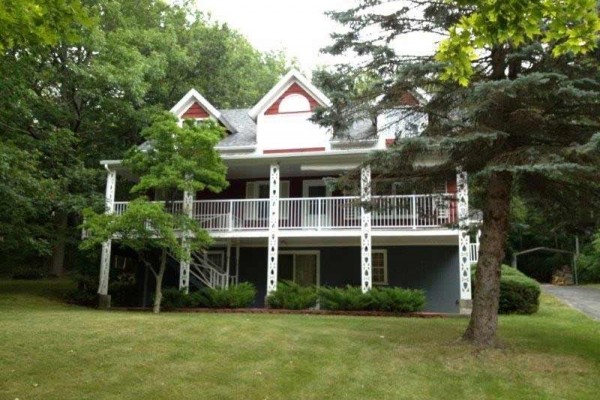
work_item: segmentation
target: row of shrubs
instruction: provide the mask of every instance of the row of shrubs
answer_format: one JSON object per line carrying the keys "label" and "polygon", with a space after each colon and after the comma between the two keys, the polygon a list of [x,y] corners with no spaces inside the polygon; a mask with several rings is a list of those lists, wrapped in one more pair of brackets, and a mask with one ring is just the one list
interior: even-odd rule
{"label": "row of shrubs", "polygon": [[187,294],[175,288],[163,289],[162,310],[168,310],[178,308],[243,308],[248,307],[253,303],[256,294],[256,290],[253,284],[245,282],[222,289],[204,288],[198,291]]}
{"label": "row of shrubs", "polygon": [[360,311],[364,310],[405,313],[414,312],[422,310],[425,303],[425,296],[424,291],[399,288],[375,288],[365,293],[358,287],[333,288],[325,287],[320,288],[310,287],[302,287],[292,282],[287,281],[279,283],[276,291],[267,297],[267,305],[272,308],[281,309],[304,309],[315,308],[318,303],[321,309],[337,311]]}
{"label": "row of shrubs", "polygon": [[[421,311],[425,303],[425,296],[423,291],[398,288],[375,288],[364,294],[359,287],[331,288],[304,287],[292,282],[280,282],[275,292],[268,296],[266,300],[268,307],[275,309],[281,309],[300,310],[314,308],[319,304],[321,309],[339,311],[379,311],[403,313]],[[166,310],[178,308],[242,308],[249,307],[254,300],[256,293],[255,287],[250,283],[243,283],[223,289],[215,289],[207,288],[187,294],[176,289],[165,289],[163,293],[162,308]]]}
{"label": "row of shrubs", "polygon": [[[541,291],[539,283],[516,269],[507,265],[502,265],[501,270],[499,310],[499,314],[532,314],[538,311],[539,305],[539,298]],[[473,288],[475,287],[474,282],[475,269],[476,265],[472,266],[473,280]]]}

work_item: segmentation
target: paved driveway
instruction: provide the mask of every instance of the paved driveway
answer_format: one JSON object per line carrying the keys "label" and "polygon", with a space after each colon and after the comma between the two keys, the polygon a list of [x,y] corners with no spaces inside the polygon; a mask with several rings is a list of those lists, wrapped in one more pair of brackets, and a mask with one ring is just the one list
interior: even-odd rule
{"label": "paved driveway", "polygon": [[572,307],[581,311],[596,320],[600,320],[600,289],[596,288],[581,286],[564,286],[542,285],[542,290],[545,292],[553,295]]}

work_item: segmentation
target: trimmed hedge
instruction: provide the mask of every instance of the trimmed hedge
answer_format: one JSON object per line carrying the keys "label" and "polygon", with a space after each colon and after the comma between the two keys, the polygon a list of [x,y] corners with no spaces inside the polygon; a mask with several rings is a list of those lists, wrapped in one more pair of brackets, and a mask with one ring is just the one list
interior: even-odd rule
{"label": "trimmed hedge", "polygon": [[425,293],[421,290],[416,290],[400,288],[374,288],[367,293],[363,293],[360,287],[354,287],[348,286],[344,288],[323,288],[319,289],[319,296],[321,307],[326,310],[343,311],[361,311],[365,310],[390,312],[407,313],[421,311],[425,303]]}
{"label": "trimmed hedge", "polygon": [[[541,291],[539,283],[516,269],[507,265],[502,265],[501,270],[499,307],[499,314],[532,314],[538,311],[539,305],[539,298]],[[475,268],[472,268],[472,279],[474,282],[475,272]]]}
{"label": "trimmed hedge", "polygon": [[304,287],[290,281],[278,282],[277,290],[269,295],[266,300],[268,307],[275,309],[282,309],[299,310],[312,308],[316,307],[318,298],[317,290],[314,286]]}
{"label": "trimmed hedge", "polygon": [[162,293],[163,295],[161,306],[163,310],[170,310],[178,308],[245,308],[250,306],[253,302],[256,294],[256,290],[253,284],[245,282],[237,285],[232,285],[227,288],[219,289],[205,288],[199,291],[187,294],[184,292],[174,288],[163,289]]}

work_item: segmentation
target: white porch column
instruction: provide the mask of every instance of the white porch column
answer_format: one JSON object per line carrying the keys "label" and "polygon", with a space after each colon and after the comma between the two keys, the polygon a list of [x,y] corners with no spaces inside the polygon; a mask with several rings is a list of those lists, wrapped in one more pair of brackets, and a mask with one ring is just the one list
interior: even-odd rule
{"label": "white porch column", "polygon": [[237,240],[236,245],[235,265],[235,283],[238,284],[239,282],[239,269],[240,249],[240,242],[241,241]]}
{"label": "white porch column", "polygon": [[278,251],[278,235],[279,213],[279,192],[280,170],[278,164],[273,164],[270,166],[269,203],[269,225],[268,248],[268,262],[267,285],[267,295],[276,290],[277,285]]}
{"label": "white porch column", "polygon": [[230,274],[231,254],[231,240],[229,239],[227,240],[226,253],[226,272],[227,278],[226,287],[229,287],[230,283]]}
{"label": "white porch column", "polygon": [[[107,296],[108,294],[109,273],[110,267],[111,251],[112,241],[110,239],[103,243],[102,247],[100,267],[98,294],[102,296]],[[107,172],[107,178],[105,196],[105,212],[111,215],[114,211],[114,203],[116,183],[116,171],[110,169],[105,165]],[[110,305],[110,301],[106,299],[107,300],[101,300],[102,305]]]}
{"label": "white porch column", "polygon": [[[186,294],[190,292],[189,291],[190,259],[191,255],[189,247],[187,240],[187,232],[182,232],[182,245],[186,252],[188,258],[185,260],[180,260],[179,288],[180,290],[184,290]],[[193,217],[193,206],[194,194],[189,192],[185,191],[183,195],[183,212],[191,218]]]}
{"label": "white porch column", "polygon": [[[363,205],[361,208],[361,284],[363,293],[368,292],[372,287],[372,267],[371,260],[372,256],[371,245],[371,212]],[[371,199],[371,170],[369,165],[361,169],[361,203],[368,203]]]}
{"label": "white porch column", "polygon": [[468,177],[466,172],[458,168],[456,177],[457,191],[457,214],[459,225],[459,259],[460,281],[460,313],[470,313],[471,304],[471,286],[470,249],[469,221]]}

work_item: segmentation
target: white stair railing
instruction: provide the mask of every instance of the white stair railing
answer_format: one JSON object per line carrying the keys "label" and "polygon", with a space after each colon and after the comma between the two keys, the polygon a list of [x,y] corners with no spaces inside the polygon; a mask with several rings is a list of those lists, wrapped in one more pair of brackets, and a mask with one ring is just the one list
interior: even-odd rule
{"label": "white stair railing", "polygon": [[208,287],[213,288],[227,288],[232,277],[225,272],[222,271],[220,267],[206,258],[202,252],[194,252],[192,255],[192,260],[190,263],[190,273]]}

